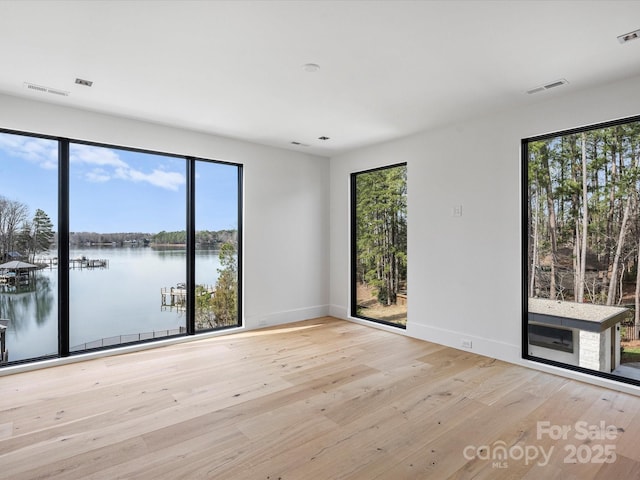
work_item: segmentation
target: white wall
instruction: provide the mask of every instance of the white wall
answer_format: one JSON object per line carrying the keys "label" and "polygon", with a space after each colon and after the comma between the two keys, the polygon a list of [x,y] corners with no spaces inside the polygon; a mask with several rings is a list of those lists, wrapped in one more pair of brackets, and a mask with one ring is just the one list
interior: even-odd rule
{"label": "white wall", "polygon": [[[361,149],[331,158],[331,266],[330,299],[332,315],[349,319],[349,174],[355,171],[400,162],[408,163],[408,335],[459,348],[463,338],[472,340],[474,352],[515,363],[532,364],[521,360],[521,266],[520,201],[520,153],[521,139],[541,134],[640,114],[640,77],[590,90],[547,92],[528,99],[531,103],[527,107],[489,115],[391,142]],[[463,217],[452,217],[453,205],[462,205]],[[571,373],[573,377],[592,378]]]}
{"label": "white wall", "polygon": [[78,110],[0,94],[0,128],[50,135],[127,147],[133,147],[244,164],[244,322],[248,328],[322,316],[328,314],[328,233],[329,229],[328,196],[329,159],[144,122]]}

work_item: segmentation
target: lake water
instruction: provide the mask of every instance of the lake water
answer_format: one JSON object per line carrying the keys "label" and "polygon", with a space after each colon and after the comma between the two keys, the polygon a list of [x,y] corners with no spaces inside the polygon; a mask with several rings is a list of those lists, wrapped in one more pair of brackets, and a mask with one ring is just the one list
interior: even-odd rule
{"label": "lake water", "polygon": [[[183,249],[125,248],[70,250],[70,259],[82,257],[108,260],[108,268],[70,269],[70,345],[72,351],[95,346],[107,337],[105,344],[136,340],[138,335],[158,332],[156,336],[162,336],[162,331],[175,330],[185,326],[185,316],[182,311],[161,306],[161,289],[171,287],[186,281],[186,253]],[[57,353],[58,331],[57,268],[38,270],[35,291],[23,293],[0,293],[0,318],[9,318],[10,322],[7,331],[7,346],[10,362]],[[196,253],[196,283],[214,286],[217,279],[219,266],[218,251],[199,249]]]}

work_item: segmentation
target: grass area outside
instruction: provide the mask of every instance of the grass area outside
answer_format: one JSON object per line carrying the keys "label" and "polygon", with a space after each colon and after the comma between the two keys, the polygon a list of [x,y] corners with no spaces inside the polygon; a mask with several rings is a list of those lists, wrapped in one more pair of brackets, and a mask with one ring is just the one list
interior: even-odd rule
{"label": "grass area outside", "polygon": [[640,345],[623,345],[623,350],[621,356],[621,363],[631,363],[636,362],[640,363]]}

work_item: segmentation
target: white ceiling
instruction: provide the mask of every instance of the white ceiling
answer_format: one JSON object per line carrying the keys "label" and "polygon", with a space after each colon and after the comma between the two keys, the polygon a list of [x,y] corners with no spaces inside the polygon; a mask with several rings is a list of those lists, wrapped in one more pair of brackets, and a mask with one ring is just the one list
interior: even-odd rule
{"label": "white ceiling", "polygon": [[[621,45],[615,37],[640,28],[640,1],[390,1],[258,1],[26,1],[0,0],[0,92],[91,110],[117,114],[327,156],[490,112],[536,102],[591,86],[640,75],[640,39]],[[528,96],[525,91],[563,77],[570,85]],[[69,92],[67,98],[26,89],[24,81]],[[320,71],[309,74],[301,66],[310,62],[320,65]],[[94,81],[92,88],[74,84],[76,77]],[[310,146],[293,146],[293,140]]]}

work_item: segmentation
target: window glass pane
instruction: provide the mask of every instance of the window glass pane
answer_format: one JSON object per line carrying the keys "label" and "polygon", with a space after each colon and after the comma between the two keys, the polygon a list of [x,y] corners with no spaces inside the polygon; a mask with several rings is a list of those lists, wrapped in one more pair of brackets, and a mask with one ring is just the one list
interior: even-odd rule
{"label": "window glass pane", "polygon": [[238,166],[211,162],[197,161],[195,170],[196,176],[195,192],[196,196],[195,212],[196,218],[196,261],[195,265],[196,285],[195,297],[196,301],[195,314],[196,330],[202,330],[239,325],[238,252]]}
{"label": "window glass pane", "polygon": [[526,335],[527,355],[640,381],[640,322],[637,310],[640,303],[640,270],[638,266],[640,244],[640,121],[607,125],[526,142],[527,178],[526,195],[527,207],[527,274],[526,281],[528,312]]}
{"label": "window glass pane", "polygon": [[70,350],[75,351],[168,336],[185,332],[186,282],[186,161],[167,156],[71,143],[70,154]]}
{"label": "window glass pane", "polygon": [[4,133],[0,133],[0,319],[4,319],[0,326],[0,335],[4,336],[4,345],[10,362],[58,354],[58,331],[57,310],[58,302],[57,281],[58,143],[51,140]]}
{"label": "window glass pane", "polygon": [[406,165],[397,165],[370,171],[357,173],[352,176],[352,227],[354,235],[354,253],[352,272],[353,281],[352,290],[352,315],[402,327],[406,327],[407,315],[407,230]]}

